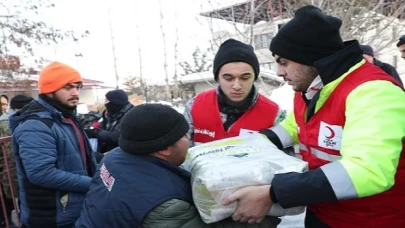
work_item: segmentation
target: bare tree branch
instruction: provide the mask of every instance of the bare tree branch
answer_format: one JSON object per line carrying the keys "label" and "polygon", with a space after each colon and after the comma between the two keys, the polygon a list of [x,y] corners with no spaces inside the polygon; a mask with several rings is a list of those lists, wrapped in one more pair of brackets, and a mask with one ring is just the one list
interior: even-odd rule
{"label": "bare tree branch", "polygon": [[117,66],[116,50],[115,43],[113,27],[111,19],[111,12],[110,8],[107,9],[108,17],[108,22],[110,33],[110,37],[112,52],[113,62],[114,70],[116,81],[116,89],[119,89],[119,78]]}
{"label": "bare tree branch", "polygon": [[[0,0],[0,27],[1,31],[0,38],[0,58],[7,60],[17,52],[24,53],[17,58],[31,57],[35,56],[36,62],[39,64],[45,60],[40,56],[36,56],[35,52],[38,46],[47,46],[67,39],[69,40],[76,41],[87,36],[89,32],[85,31],[81,34],[75,34],[71,31],[65,31],[58,29],[43,21],[35,19],[35,15],[40,15],[44,9],[56,6],[49,0],[32,0],[24,1],[24,4],[18,1],[8,0]],[[37,66],[26,66],[20,65],[17,69],[13,69],[11,73],[9,69],[4,69],[4,67],[0,66],[0,74],[12,77],[14,73],[25,73],[30,72],[30,67],[39,67]],[[29,16],[25,17],[23,16],[28,14]],[[23,14],[19,12],[25,12]]]}
{"label": "bare tree branch", "polygon": [[[144,77],[143,76],[143,70],[142,53],[140,35],[138,22],[136,25],[136,29],[138,48],[139,68],[139,78],[136,77],[127,79],[127,80],[124,85],[131,89],[133,92],[137,91],[137,94],[142,94],[144,97],[145,102],[149,102],[149,97],[147,84]],[[135,86],[139,86],[139,89],[135,88]],[[138,93],[140,89],[141,93]]]}
{"label": "bare tree branch", "polygon": [[[174,98],[178,98],[180,96],[179,91],[178,70],[177,72],[178,58],[178,51],[179,33],[177,23],[177,13],[176,9],[174,13],[175,18],[175,22],[176,26],[175,30],[175,34],[174,53],[174,92]],[[173,1],[174,6],[175,5],[175,1]],[[174,8],[177,9],[177,7]]]}
{"label": "bare tree branch", "polygon": [[163,43],[164,47],[163,46],[164,60],[165,79],[165,94],[166,100],[168,100],[172,97],[171,96],[169,81],[168,65],[167,60],[167,50],[166,37],[163,25],[164,18],[162,10],[162,7],[161,0],[159,0],[160,19],[160,27],[163,39]]}

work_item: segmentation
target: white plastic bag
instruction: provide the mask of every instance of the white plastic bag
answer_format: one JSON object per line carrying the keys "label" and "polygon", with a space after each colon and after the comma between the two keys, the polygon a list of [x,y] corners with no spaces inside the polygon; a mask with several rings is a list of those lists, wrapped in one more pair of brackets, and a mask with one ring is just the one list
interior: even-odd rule
{"label": "white plastic bag", "polygon": [[[253,133],[203,144],[189,149],[186,161],[182,167],[191,172],[192,176],[192,188],[194,201],[204,222],[211,223],[230,217],[236,208],[236,203],[224,207],[221,203],[223,199],[237,190],[243,187],[254,185],[270,184],[274,175],[278,173],[293,172],[302,172],[307,170],[307,163],[296,158],[287,155],[273,144],[264,136],[258,133]],[[304,212],[305,207],[298,207],[286,209],[277,204],[273,204],[269,214],[273,216],[294,215]]]}

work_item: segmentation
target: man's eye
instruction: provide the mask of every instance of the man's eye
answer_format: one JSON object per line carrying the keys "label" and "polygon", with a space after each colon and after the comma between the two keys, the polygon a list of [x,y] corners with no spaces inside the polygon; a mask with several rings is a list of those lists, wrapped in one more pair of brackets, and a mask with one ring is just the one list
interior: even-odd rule
{"label": "man's eye", "polygon": [[70,90],[74,88],[77,88],[78,90],[82,88],[83,86],[84,85],[79,85],[75,86],[71,85],[67,85],[63,87],[67,90]]}

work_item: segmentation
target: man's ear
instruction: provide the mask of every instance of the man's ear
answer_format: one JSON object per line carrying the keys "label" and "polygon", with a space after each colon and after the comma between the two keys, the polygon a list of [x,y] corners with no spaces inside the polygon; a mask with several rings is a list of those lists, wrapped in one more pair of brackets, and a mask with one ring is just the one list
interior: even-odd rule
{"label": "man's ear", "polygon": [[172,149],[171,151],[170,147],[163,149],[157,152],[159,154],[166,157],[171,155],[172,151],[171,153]]}

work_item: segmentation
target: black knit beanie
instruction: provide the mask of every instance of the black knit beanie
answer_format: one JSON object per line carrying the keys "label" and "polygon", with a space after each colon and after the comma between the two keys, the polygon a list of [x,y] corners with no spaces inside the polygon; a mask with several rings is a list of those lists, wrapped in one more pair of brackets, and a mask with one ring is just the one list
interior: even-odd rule
{"label": "black knit beanie", "polygon": [[372,56],[374,56],[374,51],[372,47],[368,45],[360,45],[361,50],[362,48],[363,54],[364,54]]}
{"label": "black knit beanie", "polygon": [[401,45],[405,44],[405,35],[404,35],[400,37],[398,43],[397,42],[397,47],[401,46]]}
{"label": "black knit beanie", "polygon": [[119,145],[122,150],[128,153],[135,154],[146,154],[156,152],[166,148],[176,143],[180,139],[186,135],[189,129],[189,126],[183,115],[169,106],[160,104],[144,104],[136,106],[126,113],[121,121],[120,132]]}
{"label": "black knit beanie", "polygon": [[22,109],[26,104],[30,103],[33,99],[33,98],[28,96],[22,95],[15,95],[10,101],[10,107],[13,109]]}
{"label": "black knit beanie", "polygon": [[114,90],[107,92],[105,96],[108,100],[110,102],[117,105],[121,105],[121,106],[125,105],[129,103],[128,99],[128,95],[123,90],[119,89],[115,90]]}
{"label": "black knit beanie", "polygon": [[293,19],[292,19],[283,26],[272,40],[270,44],[270,51],[279,56],[295,62],[310,66],[313,66],[315,62],[331,55],[345,48],[339,30],[343,22],[338,18],[326,15],[317,7],[311,5],[307,5],[297,10]]}
{"label": "black knit beanie", "polygon": [[228,63],[235,62],[243,62],[247,63],[251,65],[255,73],[255,81],[258,77],[260,72],[260,67],[258,59],[256,55],[252,46],[241,42],[234,39],[229,39],[221,44],[216,55],[214,59],[213,66],[213,71],[215,80],[218,81],[218,75],[220,70],[222,66]]}

